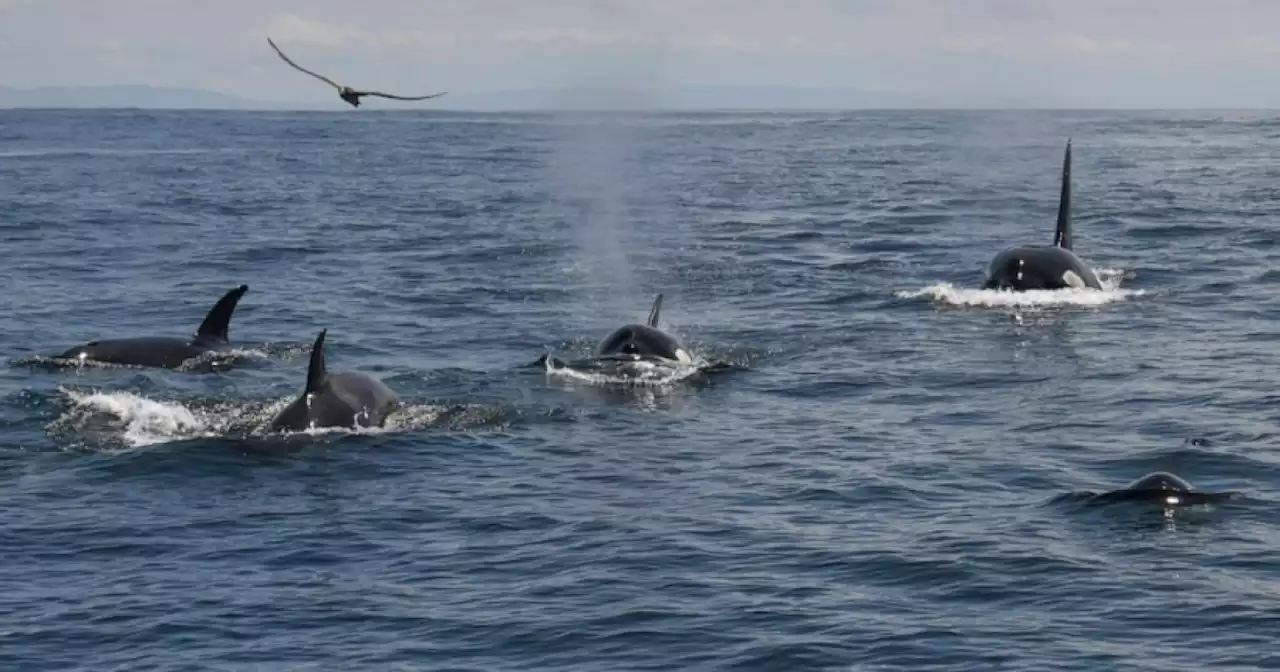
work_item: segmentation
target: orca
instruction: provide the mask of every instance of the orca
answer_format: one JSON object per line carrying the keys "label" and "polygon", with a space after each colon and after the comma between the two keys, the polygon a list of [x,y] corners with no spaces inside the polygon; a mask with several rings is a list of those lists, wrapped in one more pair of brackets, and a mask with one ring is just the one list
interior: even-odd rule
{"label": "orca", "polygon": [[1072,198],[1071,177],[1072,151],[1070,138],[1068,139],[1063,162],[1060,201],[1053,244],[1049,246],[1022,246],[1006,249],[997,254],[986,268],[983,289],[1006,289],[1016,291],[1039,290],[1053,290],[1070,288],[1102,290],[1102,286],[1094,270],[1074,253],[1071,220],[1071,202]]}
{"label": "orca", "polygon": [[398,396],[377,378],[361,373],[327,373],[324,354],[325,329],[320,331],[313,345],[303,394],[275,417],[268,428],[274,431],[300,431],[312,428],[332,427],[346,428],[383,426],[388,415],[400,406]]}
{"label": "orca", "polygon": [[191,339],[184,339],[169,337],[140,337],[91,341],[71,348],[56,357],[80,362],[91,361],[114,364],[177,369],[189,360],[199,357],[207,352],[220,350],[229,346],[228,334],[230,322],[238,302],[248,290],[248,285],[241,285],[226,293],[207,314]]}
{"label": "orca", "polygon": [[658,327],[660,310],[663,299],[661,292],[656,297],[645,324],[627,324],[616,329],[599,343],[596,350],[597,356],[656,357],[691,365],[693,359],[681,341]]}
{"label": "orca", "polygon": [[1217,492],[1207,492],[1196,489],[1187,480],[1168,472],[1158,471],[1147,474],[1121,489],[1094,495],[1090,499],[1090,503],[1138,502],[1159,504],[1166,507],[1182,507],[1213,503],[1229,499],[1239,494],[1233,491]]}

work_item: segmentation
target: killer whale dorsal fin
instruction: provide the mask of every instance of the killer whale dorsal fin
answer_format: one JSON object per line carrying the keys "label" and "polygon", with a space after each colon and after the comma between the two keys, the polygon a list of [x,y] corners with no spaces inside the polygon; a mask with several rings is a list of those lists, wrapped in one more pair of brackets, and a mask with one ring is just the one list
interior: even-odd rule
{"label": "killer whale dorsal fin", "polygon": [[324,345],[327,329],[322,329],[314,342],[310,357],[304,394],[316,393],[323,385],[327,376],[324,354]]}
{"label": "killer whale dorsal fin", "polygon": [[1062,171],[1062,180],[1058,213],[1053,245],[1068,250],[1072,250],[1073,246],[1071,227],[1071,202],[1072,198],[1071,181],[1072,147],[1070,138],[1068,138],[1064,155]]}
{"label": "killer whale dorsal fin", "polygon": [[651,327],[657,328],[659,320],[661,306],[663,298],[663,294],[659,293],[656,298],[649,313],[646,324]]}
{"label": "killer whale dorsal fin", "polygon": [[197,330],[195,336],[195,342],[222,341],[228,341],[229,325],[238,302],[248,290],[248,286],[243,284],[226,293],[209,311]]}

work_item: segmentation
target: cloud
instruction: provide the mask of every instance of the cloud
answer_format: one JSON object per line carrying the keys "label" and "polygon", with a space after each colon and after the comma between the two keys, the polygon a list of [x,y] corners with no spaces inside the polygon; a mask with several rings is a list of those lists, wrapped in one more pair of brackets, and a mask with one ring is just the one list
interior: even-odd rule
{"label": "cloud", "polygon": [[371,36],[358,29],[345,29],[320,21],[304,18],[292,13],[271,16],[268,20],[265,33],[278,43],[291,43],[329,47],[342,47],[353,39],[368,42]]}
{"label": "cloud", "polygon": [[587,47],[622,46],[631,47],[656,45],[653,40],[631,32],[612,29],[595,30],[550,28],[540,29],[506,29],[495,32],[492,36],[493,41],[500,45],[512,45],[577,49]]}
{"label": "cloud", "polygon": [[1251,36],[1242,39],[1239,43],[1240,48],[1245,54],[1267,57],[1275,56],[1280,53],[1280,41],[1269,37]]}
{"label": "cloud", "polygon": [[[1104,101],[1154,87],[1211,101],[1221,99],[1228,78],[1239,94],[1279,90],[1274,62],[1280,43],[1263,28],[1280,23],[1280,2],[1269,0],[1074,0],[1069,3],[1034,0],[451,0],[219,0],[218,11],[170,0],[0,0],[0,81],[13,85],[145,80],[181,85],[195,81],[219,81],[245,95],[313,96],[313,81],[283,79],[265,36],[308,67],[373,86],[471,88],[554,87],[585,79],[607,79],[610,72],[639,74],[687,84],[793,85],[841,88],[906,88],[925,93],[962,87],[969,93],[1003,99],[1053,89]],[[100,60],[106,49],[120,58]]]}
{"label": "cloud", "polygon": [[1055,38],[1051,43],[1052,47],[1058,51],[1070,53],[1089,54],[1115,54],[1132,53],[1138,49],[1132,41],[1124,39],[1111,40],[1094,38],[1082,35],[1068,35]]}
{"label": "cloud", "polygon": [[127,43],[123,40],[119,38],[109,38],[98,43],[98,47],[104,51],[111,52],[120,52],[126,49]]}
{"label": "cloud", "polygon": [[[618,50],[730,55],[737,53],[825,56],[852,60],[887,56],[917,60],[923,57],[947,58],[956,55],[1095,59],[1109,55],[1169,57],[1184,51],[1191,57],[1250,50],[1232,42],[1232,34],[1244,24],[1230,14],[1249,8],[1280,20],[1280,5],[1248,4],[1250,0],[1219,0],[1223,11],[1211,11],[1193,0],[1167,0],[1159,13],[1152,13],[1150,2],[1134,0],[1078,0],[1068,9],[1054,3],[1021,0],[770,0],[558,0],[549,3],[506,0],[439,0],[429,3],[369,0],[362,15],[336,17],[338,9],[317,3],[306,18],[297,13],[276,14],[267,22],[266,31],[281,40],[318,47],[410,53],[423,50],[464,54],[523,51],[544,53]],[[957,63],[939,63],[943,70]]]}
{"label": "cloud", "polygon": [[1000,51],[1004,48],[1004,41],[997,37],[970,35],[957,35],[942,38],[937,45],[944,51],[966,54],[981,53],[994,53]]}

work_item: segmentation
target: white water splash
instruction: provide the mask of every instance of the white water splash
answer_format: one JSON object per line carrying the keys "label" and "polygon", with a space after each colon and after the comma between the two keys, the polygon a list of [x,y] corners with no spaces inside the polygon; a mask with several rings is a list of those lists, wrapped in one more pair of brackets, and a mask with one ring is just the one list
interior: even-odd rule
{"label": "white water splash", "polygon": [[1124,274],[1123,269],[1096,269],[1102,290],[1068,288],[1057,290],[1031,290],[1020,292],[1002,290],[956,287],[949,283],[939,283],[915,290],[897,290],[893,294],[900,298],[912,298],[929,297],[938,302],[956,306],[1006,307],[1037,308],[1067,305],[1094,307],[1104,305],[1144,295],[1146,290],[1128,290],[1119,288]]}
{"label": "white water splash", "polygon": [[232,366],[240,361],[249,360],[265,361],[270,358],[270,354],[265,348],[233,347],[223,350],[209,351],[185,361],[177,370],[184,371],[197,371],[205,368],[215,370]]}
{"label": "white water splash", "polygon": [[597,385],[649,386],[658,387],[673,385],[700,373],[705,363],[697,359],[690,363],[658,361],[642,359],[621,362],[611,361],[605,366],[592,371],[584,367],[575,367],[574,363],[557,363],[549,356],[545,362],[547,374],[569,380]]}
{"label": "white water splash", "polygon": [[212,436],[217,435],[207,422],[179,402],[159,402],[128,392],[94,392],[86,393],[63,390],[75,406],[72,412],[81,417],[87,414],[104,413],[114,418],[112,425],[123,430],[121,439],[130,447],[139,447],[181,439]]}
{"label": "white water splash", "polygon": [[[265,347],[238,346],[222,350],[208,351],[185,361],[174,370],[181,371],[196,371],[225,368],[246,360],[266,361],[273,354]],[[68,359],[47,355],[26,355],[11,360],[13,364],[18,366],[35,365],[74,369],[146,369],[150,367],[138,365],[96,361],[83,356]]]}
{"label": "white water splash", "polygon": [[269,411],[258,418],[254,433],[260,435],[271,435],[286,437],[302,435],[311,436],[322,436],[338,434],[365,435],[379,435],[420,429],[437,423],[449,410],[446,406],[426,404],[410,404],[404,403],[386,415],[382,426],[372,426],[322,427],[312,426],[302,430],[287,430],[271,431],[270,422],[285,408],[296,400],[294,397],[286,397],[273,403]]}
{"label": "white water splash", "polygon": [[[226,401],[193,407],[178,401],[160,401],[130,392],[81,391],[61,389],[71,403],[71,409],[48,425],[50,430],[75,436],[73,443],[94,445],[122,443],[127,450],[163,443],[200,438],[259,436],[275,436],[285,438],[298,435],[315,436],[338,434],[372,435],[416,430],[435,424],[450,410],[445,406],[406,404],[390,414],[382,427],[335,427],[313,428],[297,432],[270,432],[268,428],[272,419],[296,398],[290,396],[265,402]],[[463,414],[465,418],[486,420],[486,408]]]}

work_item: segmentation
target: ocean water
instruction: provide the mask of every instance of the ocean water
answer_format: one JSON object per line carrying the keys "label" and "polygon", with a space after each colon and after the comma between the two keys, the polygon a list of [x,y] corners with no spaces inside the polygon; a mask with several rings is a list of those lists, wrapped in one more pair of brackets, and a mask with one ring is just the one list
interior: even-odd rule
{"label": "ocean water", "polygon": [[[1276,362],[1280,308],[1280,114],[1260,112],[923,112],[631,114],[289,113],[0,110],[0,358],[0,668],[16,670],[1061,670],[1276,669],[1280,610]],[[309,345],[326,328],[329,368],[377,374],[407,402],[384,430],[265,436],[261,427],[302,389]],[[250,285],[231,325],[237,366],[214,372],[51,366],[47,356],[96,337],[190,334],[219,295],[241,283]],[[663,321],[698,357],[736,364],[731,372],[638,385],[539,367],[539,355],[581,356],[619,323],[643,320],[656,293],[664,294]],[[1073,138],[1076,252],[1104,272],[1105,291],[1013,294],[977,291],[985,264],[1003,246],[1052,240],[1062,147]],[[1072,493],[1113,489],[1155,469],[1174,471],[1204,489],[1241,491],[1230,504],[1170,513],[1144,506],[1085,507]]]}

